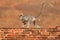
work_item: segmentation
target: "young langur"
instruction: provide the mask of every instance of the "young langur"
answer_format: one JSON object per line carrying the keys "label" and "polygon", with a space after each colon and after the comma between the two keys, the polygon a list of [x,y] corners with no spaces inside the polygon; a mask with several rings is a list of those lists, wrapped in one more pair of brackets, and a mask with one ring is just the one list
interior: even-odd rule
{"label": "young langur", "polygon": [[21,15],[18,17],[22,20],[23,26],[23,27],[27,26],[28,29],[29,27],[29,26],[31,23],[31,21],[36,28],[37,25],[36,21],[37,19],[37,18],[33,16],[29,15],[28,16],[24,15],[23,14],[22,12]]}

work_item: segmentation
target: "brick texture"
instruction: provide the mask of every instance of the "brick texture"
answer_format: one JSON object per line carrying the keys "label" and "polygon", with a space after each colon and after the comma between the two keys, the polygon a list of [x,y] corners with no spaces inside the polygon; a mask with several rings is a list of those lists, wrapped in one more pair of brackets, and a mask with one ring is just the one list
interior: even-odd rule
{"label": "brick texture", "polygon": [[39,28],[41,29],[35,28],[30,28],[32,29],[28,28],[9,28],[11,29],[7,28],[1,28],[0,31],[0,40],[60,40],[60,31],[56,31],[59,30],[60,27],[55,27],[57,28]]}

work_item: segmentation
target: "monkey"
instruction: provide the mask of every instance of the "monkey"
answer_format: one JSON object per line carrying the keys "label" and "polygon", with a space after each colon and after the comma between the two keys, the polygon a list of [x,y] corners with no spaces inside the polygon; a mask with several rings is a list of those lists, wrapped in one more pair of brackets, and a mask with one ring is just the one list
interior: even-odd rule
{"label": "monkey", "polygon": [[31,21],[36,28],[37,23],[36,21],[37,19],[37,17],[29,15],[25,16],[27,15],[19,15],[19,17],[22,21],[23,25],[23,27],[27,26],[28,28],[31,23]]}

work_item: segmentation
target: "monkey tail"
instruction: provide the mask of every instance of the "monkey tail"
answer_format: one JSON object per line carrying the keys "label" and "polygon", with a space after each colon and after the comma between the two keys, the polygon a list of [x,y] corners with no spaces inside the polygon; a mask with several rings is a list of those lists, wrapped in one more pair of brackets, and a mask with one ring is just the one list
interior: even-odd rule
{"label": "monkey tail", "polygon": [[37,18],[41,15],[41,11],[36,17]]}

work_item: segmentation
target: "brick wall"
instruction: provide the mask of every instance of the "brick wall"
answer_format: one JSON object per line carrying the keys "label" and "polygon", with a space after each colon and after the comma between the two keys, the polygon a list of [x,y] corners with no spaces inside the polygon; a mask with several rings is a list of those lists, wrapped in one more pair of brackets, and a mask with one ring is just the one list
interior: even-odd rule
{"label": "brick wall", "polygon": [[38,28],[40,29],[36,28],[38,29],[34,28],[0,28],[0,40],[60,40],[60,26],[59,26],[55,28]]}

